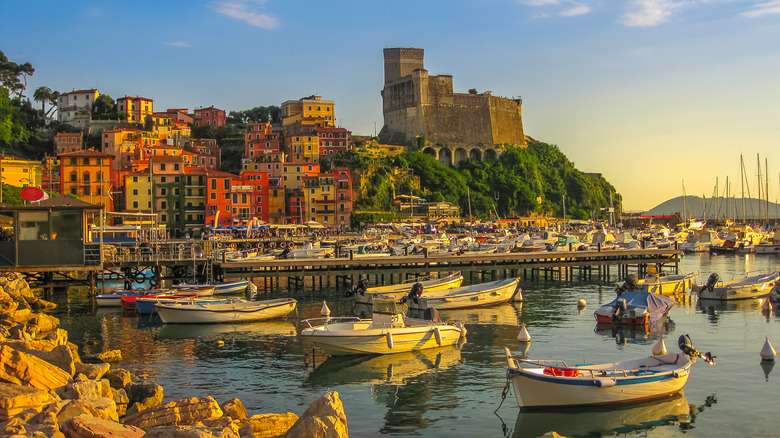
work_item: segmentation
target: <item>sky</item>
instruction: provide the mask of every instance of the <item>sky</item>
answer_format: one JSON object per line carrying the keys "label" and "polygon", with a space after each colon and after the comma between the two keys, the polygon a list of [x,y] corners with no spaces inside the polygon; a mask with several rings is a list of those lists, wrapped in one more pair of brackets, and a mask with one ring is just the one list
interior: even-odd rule
{"label": "sky", "polygon": [[452,74],[455,92],[465,93],[472,88],[508,98],[521,97],[525,135],[558,146],[581,171],[602,173],[623,197],[625,210],[648,210],[668,199],[684,194],[711,197],[717,184],[722,195],[728,177],[735,197],[743,195],[740,156],[744,156],[745,194],[758,195],[758,160],[764,175],[768,166],[770,201],[780,198],[780,0],[395,0],[391,1],[337,0],[90,1],[0,0],[0,48],[13,63],[30,62],[36,70],[28,82],[28,97],[41,85],[62,92],[95,88],[113,98],[138,95],[154,100],[155,110],[214,106],[229,112],[276,104],[316,94],[335,102],[336,123],[358,135],[372,135],[382,128],[383,47],[413,47],[425,49],[424,65],[431,75]]}

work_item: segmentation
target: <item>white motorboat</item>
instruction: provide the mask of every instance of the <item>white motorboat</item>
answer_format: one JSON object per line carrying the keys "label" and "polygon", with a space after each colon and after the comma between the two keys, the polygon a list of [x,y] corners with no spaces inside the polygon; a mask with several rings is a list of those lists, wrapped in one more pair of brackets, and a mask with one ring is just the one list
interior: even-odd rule
{"label": "white motorboat", "polygon": [[513,300],[522,302],[522,294],[519,284],[519,278],[510,278],[508,279],[453,288],[430,291],[423,289],[418,293],[419,288],[413,287],[406,301],[409,309],[422,310],[432,308],[438,310],[460,309],[473,307],[494,305],[508,302]]}
{"label": "white motorboat", "polygon": [[260,301],[249,301],[241,299],[231,299],[200,301],[196,300],[182,300],[172,303],[155,305],[155,309],[164,323],[218,323],[233,322],[256,321],[283,317],[296,310],[297,301],[291,298],[276,299]]}
{"label": "white motorboat", "polygon": [[356,288],[350,293],[353,293],[357,303],[372,304],[374,296],[381,295],[394,298],[398,302],[408,295],[414,285],[418,283],[422,285],[425,291],[434,291],[460,287],[464,279],[462,273],[458,271],[441,278],[429,279],[431,278],[417,278],[401,283],[383,286],[367,287],[367,284],[361,280]]}
{"label": "white motorboat", "polygon": [[568,366],[565,362],[558,360],[533,360],[514,358],[509,349],[505,349],[507,364],[507,377],[511,382],[520,409],[539,408],[557,408],[575,406],[588,406],[635,402],[674,395],[681,391],[688,379],[690,368],[694,362],[692,358],[700,357],[714,365],[713,357],[709,353],[702,354],[695,350],[687,336],[682,336],[679,343],[683,354],[673,353],[653,356],[621,362]]}
{"label": "white motorboat", "polygon": [[372,319],[362,319],[354,317],[308,319],[301,322],[307,327],[299,335],[308,339],[331,355],[374,354],[385,354],[403,352],[454,345],[465,340],[466,330],[462,324],[410,319],[398,311],[394,298],[374,297]]}
{"label": "white motorboat", "polygon": [[780,278],[780,270],[769,274],[761,274],[749,276],[744,278],[722,281],[717,273],[712,273],[709,277],[707,283],[700,287],[696,288],[700,299],[723,300],[736,300],[760,298],[769,295],[770,291],[774,288]]}

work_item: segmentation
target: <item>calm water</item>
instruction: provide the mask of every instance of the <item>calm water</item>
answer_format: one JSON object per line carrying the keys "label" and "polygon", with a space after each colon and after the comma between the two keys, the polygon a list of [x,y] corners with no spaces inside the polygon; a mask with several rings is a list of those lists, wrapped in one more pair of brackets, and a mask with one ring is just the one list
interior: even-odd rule
{"label": "calm water", "polygon": [[[251,414],[290,411],[300,415],[312,401],[330,389],[338,391],[345,407],[350,433],[354,437],[390,436],[463,437],[535,437],[552,430],[568,436],[592,436],[638,434],[656,437],[679,436],[776,436],[780,433],[779,404],[780,372],[763,369],[758,356],[766,335],[780,348],[779,316],[763,316],[758,302],[720,303],[678,305],[670,313],[672,322],[658,332],[595,328],[593,310],[614,298],[614,285],[594,281],[523,282],[525,302],[492,308],[443,314],[467,322],[468,340],[459,350],[451,348],[376,357],[327,358],[296,336],[298,319],[319,316],[322,300],[326,298],[334,316],[353,313],[352,300],[335,291],[272,291],[268,297],[291,296],[299,300],[299,316],[283,321],[237,325],[195,326],[162,325],[158,319],[124,315],[119,311],[94,308],[85,291],[74,289],[55,298],[62,324],[83,353],[121,348],[124,359],[120,366],[163,385],[167,401],[190,396],[212,395],[220,403],[238,396]],[[677,337],[688,333],[701,351],[712,351],[717,357],[717,366],[697,363],[681,397],[619,409],[554,413],[520,413],[511,392],[499,409],[505,382],[504,346],[521,353],[516,337],[521,323],[526,322],[533,339],[527,352],[528,358],[561,359],[573,362],[602,362],[635,358],[649,354],[652,346],[663,336],[670,351],[677,351]],[[778,270],[780,259],[774,256],[710,257],[709,255],[684,257],[679,272],[699,272],[702,284],[711,272],[718,272],[723,280],[749,272]],[[575,305],[580,298],[587,300],[587,308],[580,312]]]}

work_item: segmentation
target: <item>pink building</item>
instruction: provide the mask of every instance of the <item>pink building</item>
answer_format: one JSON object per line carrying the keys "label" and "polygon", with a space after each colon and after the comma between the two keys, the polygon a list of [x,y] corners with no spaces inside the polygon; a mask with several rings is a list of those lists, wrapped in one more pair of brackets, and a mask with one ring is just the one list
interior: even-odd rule
{"label": "pink building", "polygon": [[226,124],[226,114],[224,110],[217,109],[216,107],[211,106],[207,108],[195,109],[194,112],[194,127],[205,126],[210,126],[214,127],[223,126]]}

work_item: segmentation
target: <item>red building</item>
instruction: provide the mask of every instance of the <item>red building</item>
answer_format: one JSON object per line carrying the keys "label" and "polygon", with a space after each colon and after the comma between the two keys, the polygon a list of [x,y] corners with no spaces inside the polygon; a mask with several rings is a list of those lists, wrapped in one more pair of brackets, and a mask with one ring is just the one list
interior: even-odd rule
{"label": "red building", "polygon": [[253,216],[265,222],[270,222],[269,196],[269,174],[266,172],[243,172],[241,174],[244,185],[253,187],[252,197],[250,207],[250,211]]}
{"label": "red building", "polygon": [[245,136],[245,158],[250,159],[261,157],[271,154],[280,152],[280,137],[278,132],[273,132],[271,124],[267,123],[251,123],[247,125]]}
{"label": "red building", "polygon": [[226,115],[225,111],[216,108],[212,106],[207,108],[195,109],[194,112],[194,126],[198,127],[201,126],[208,126],[215,127],[224,126],[226,123]]}
{"label": "red building", "polygon": [[239,177],[228,173],[214,170],[207,170],[206,175],[206,210],[205,217],[207,226],[230,226],[234,225],[232,205],[232,187],[234,184],[238,185],[242,182]]}
{"label": "red building", "polygon": [[346,152],[352,148],[351,131],[344,128],[328,127],[317,127],[316,131],[319,138],[319,152],[320,156],[324,156],[341,152]]}
{"label": "red building", "polygon": [[62,154],[62,153],[78,151],[83,149],[83,133],[79,132],[75,133],[58,133],[56,137],[56,148],[57,154]]}

